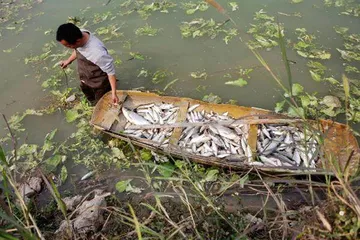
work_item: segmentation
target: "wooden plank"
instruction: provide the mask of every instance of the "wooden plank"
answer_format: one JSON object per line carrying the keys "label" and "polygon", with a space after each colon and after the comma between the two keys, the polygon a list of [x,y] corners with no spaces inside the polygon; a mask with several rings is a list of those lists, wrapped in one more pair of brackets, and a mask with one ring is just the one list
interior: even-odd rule
{"label": "wooden plank", "polygon": [[185,128],[191,126],[198,126],[211,125],[215,124],[217,125],[232,126],[236,126],[242,124],[249,124],[253,125],[260,124],[281,124],[298,123],[304,121],[301,119],[243,119],[238,120],[234,119],[236,120],[223,121],[201,122],[196,122],[192,123],[188,122],[177,122],[173,124],[155,124],[130,126],[129,129],[140,130],[148,129],[165,128]]}
{"label": "wooden plank", "polygon": [[254,161],[257,151],[257,137],[258,125],[256,124],[251,124],[250,126],[248,140],[248,144],[250,147],[252,154],[252,158],[248,160],[250,161]]}
{"label": "wooden plank", "polygon": [[[177,117],[176,122],[185,122],[186,120],[187,114],[187,110],[189,106],[189,102],[185,101],[184,101],[180,103],[179,108],[179,112]],[[180,127],[176,128],[175,128],[170,138],[169,142],[169,146],[177,146],[177,145],[183,129]]]}
{"label": "wooden plank", "polygon": [[104,129],[108,130],[111,129],[111,128],[115,121],[116,121],[120,122],[119,115],[122,106],[124,102],[125,102],[128,95],[127,94],[123,94],[119,100],[119,102],[117,106],[113,106],[113,104],[110,105],[108,110],[107,110],[103,116],[100,126]]}

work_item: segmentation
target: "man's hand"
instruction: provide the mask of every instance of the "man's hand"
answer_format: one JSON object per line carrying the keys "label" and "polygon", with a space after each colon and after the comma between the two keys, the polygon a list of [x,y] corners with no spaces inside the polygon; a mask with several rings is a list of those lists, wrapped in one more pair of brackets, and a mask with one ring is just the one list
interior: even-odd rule
{"label": "man's hand", "polygon": [[70,64],[72,63],[67,60],[63,60],[65,61],[62,61],[59,63],[60,67],[64,69]]}
{"label": "man's hand", "polygon": [[115,94],[112,94],[112,99],[113,105],[117,106],[119,102],[119,99],[117,95],[116,96],[116,92]]}
{"label": "man's hand", "polygon": [[70,64],[77,58],[76,53],[76,52],[74,49],[70,57],[66,60],[59,62],[60,67],[64,69]]}

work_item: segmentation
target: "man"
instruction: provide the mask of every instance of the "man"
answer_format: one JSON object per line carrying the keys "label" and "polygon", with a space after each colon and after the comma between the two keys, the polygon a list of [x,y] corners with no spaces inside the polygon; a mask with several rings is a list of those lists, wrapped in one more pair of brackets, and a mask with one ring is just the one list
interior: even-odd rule
{"label": "man", "polygon": [[70,57],[66,61],[61,61],[60,66],[65,69],[70,64],[77,58],[78,72],[81,83],[80,84],[81,89],[91,104],[95,105],[102,96],[107,92],[111,90],[112,94],[112,102],[116,105],[119,101],[119,100],[116,94],[116,85],[115,68],[113,59],[109,54],[103,43],[91,33],[85,30],[80,30],[78,27],[71,23],[61,24],[57,30],[56,39],[63,45],[68,48],[74,49]]}

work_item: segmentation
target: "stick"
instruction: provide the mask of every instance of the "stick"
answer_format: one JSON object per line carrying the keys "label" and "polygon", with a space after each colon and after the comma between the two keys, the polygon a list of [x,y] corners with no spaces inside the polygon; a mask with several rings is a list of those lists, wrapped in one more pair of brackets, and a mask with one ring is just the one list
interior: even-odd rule
{"label": "stick", "polygon": [[67,73],[66,73],[65,69],[62,69],[65,76],[65,79],[67,88],[69,88],[68,79]]}
{"label": "stick", "polygon": [[216,125],[232,126],[236,126],[240,124],[275,124],[294,123],[303,121],[300,119],[251,119],[249,120],[233,120],[229,121],[209,122],[198,122],[194,123],[186,122],[182,122],[171,124],[155,124],[141,125],[131,126],[126,129],[135,129],[133,130],[140,129],[147,129],[166,128],[184,128],[192,126],[196,127],[198,126],[211,125],[218,124]]}

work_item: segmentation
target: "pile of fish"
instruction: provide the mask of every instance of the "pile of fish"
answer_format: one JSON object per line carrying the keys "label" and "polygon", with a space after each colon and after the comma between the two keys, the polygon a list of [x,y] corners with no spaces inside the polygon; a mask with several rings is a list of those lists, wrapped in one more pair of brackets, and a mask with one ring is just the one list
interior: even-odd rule
{"label": "pile of fish", "polygon": [[160,129],[162,128],[147,129],[141,130],[129,129],[130,126],[135,125],[167,124],[171,124],[175,123],[178,115],[179,107],[177,107],[172,104],[163,103],[159,104],[151,103],[152,104],[140,105],[133,111],[124,107],[122,108],[122,112],[124,116],[127,120],[123,133],[133,137],[143,138],[157,142],[162,147],[168,147],[169,138],[173,132],[173,128],[168,128]]}
{"label": "pile of fish", "polygon": [[204,126],[190,126],[184,129],[180,137],[178,144],[181,148],[190,153],[207,157],[214,156],[214,157],[231,159],[238,160],[244,160],[251,158],[252,154],[251,150],[247,143],[249,129],[249,125],[238,125],[235,127],[230,127],[219,124],[219,122],[233,120],[233,118],[229,117],[228,113],[218,114],[213,112],[195,111],[199,104],[189,107],[187,115],[187,122],[192,123],[204,122]]}
{"label": "pile of fish", "polygon": [[265,125],[259,125],[258,131],[257,150],[257,155],[259,158],[260,162],[253,162],[252,165],[282,167],[297,167],[299,166],[309,168],[315,168],[317,160],[319,159],[319,146],[315,138],[316,137],[307,130],[307,135],[297,127],[285,125],[277,125],[273,124]]}

